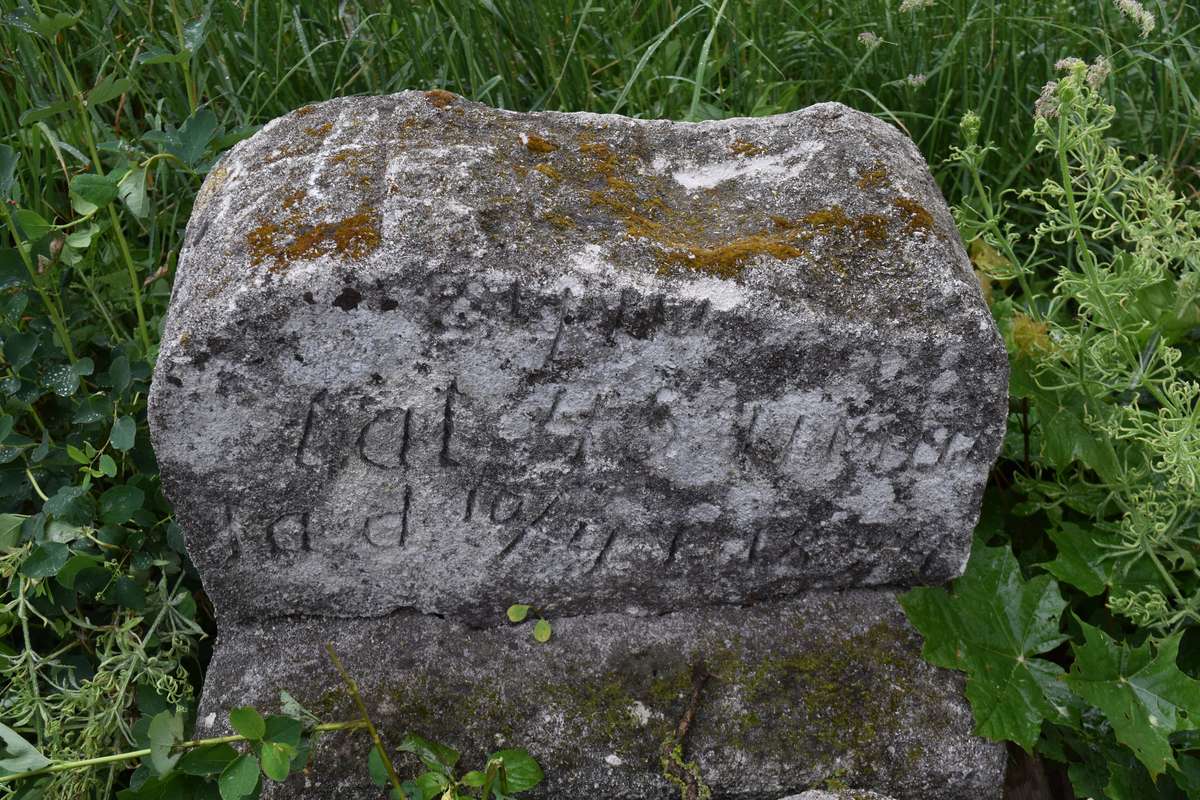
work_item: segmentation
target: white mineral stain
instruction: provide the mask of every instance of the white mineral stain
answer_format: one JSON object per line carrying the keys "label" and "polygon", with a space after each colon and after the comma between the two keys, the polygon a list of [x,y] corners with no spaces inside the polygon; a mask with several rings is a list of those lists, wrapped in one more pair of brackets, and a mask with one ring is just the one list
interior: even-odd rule
{"label": "white mineral stain", "polygon": [[748,297],[748,290],[735,282],[706,276],[702,276],[680,282],[674,289],[677,297],[698,300],[708,300],[713,310],[724,311],[746,304]]}
{"label": "white mineral stain", "polygon": [[737,178],[748,177],[769,183],[776,183],[797,177],[806,169],[812,158],[824,148],[824,143],[808,140],[780,154],[724,161],[694,166],[690,168],[678,170],[673,173],[673,179],[687,190],[712,188],[723,182]]}
{"label": "white mineral stain", "polygon": [[640,726],[645,726],[651,718],[652,714],[649,708],[639,701],[635,700],[630,710],[632,715]]}
{"label": "white mineral stain", "polygon": [[893,522],[900,518],[903,509],[896,502],[894,488],[891,483],[884,481],[875,481],[862,487],[858,494],[846,498],[838,504],[841,508],[858,514],[860,522],[866,524],[876,524]]}
{"label": "white mineral stain", "polygon": [[569,255],[569,262],[578,270],[595,275],[605,274],[611,270],[611,265],[603,256],[603,250],[599,245],[588,244],[580,251]]}
{"label": "white mineral stain", "polygon": [[615,754],[609,754],[604,759],[607,764],[611,766],[616,767],[623,765],[623,761],[620,757]]}

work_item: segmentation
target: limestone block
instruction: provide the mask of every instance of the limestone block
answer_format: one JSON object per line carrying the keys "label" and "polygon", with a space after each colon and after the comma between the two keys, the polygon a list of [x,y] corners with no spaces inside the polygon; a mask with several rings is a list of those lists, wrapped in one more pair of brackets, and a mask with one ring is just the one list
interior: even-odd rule
{"label": "limestone block", "polygon": [[478,626],[498,624],[508,603],[533,602],[547,614],[656,613],[786,598],[810,588],[945,582],[963,568],[986,476],[999,447],[1006,413],[1007,360],[945,205],[914,145],[890,125],[834,103],[774,117],[685,124],[599,115],[501,112],[437,91],[384,97],[343,99],[300,109],[233,148],[206,180],[190,221],[151,395],[151,426],[165,486],[222,621],[295,614],[370,617],[408,609]]}

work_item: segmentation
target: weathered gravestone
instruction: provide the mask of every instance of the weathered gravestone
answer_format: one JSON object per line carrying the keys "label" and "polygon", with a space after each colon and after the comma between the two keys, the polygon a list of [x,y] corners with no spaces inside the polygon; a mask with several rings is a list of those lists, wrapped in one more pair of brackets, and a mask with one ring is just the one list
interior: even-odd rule
{"label": "weathered gravestone", "polygon": [[[270,706],[282,688],[336,716],[346,706],[320,644],[330,640],[344,656],[393,736],[409,728],[478,754],[502,741],[530,749],[547,770],[541,797],[670,797],[657,752],[685,707],[695,664],[713,674],[687,744],[717,797],[774,798],[836,780],[906,798],[998,797],[1003,752],[974,738],[957,679],[927,666],[889,588],[948,580],[962,571],[987,472],[999,447],[1006,408],[1006,358],[946,208],[915,146],[887,124],[833,103],[771,118],[685,124],[582,114],[500,112],[442,92],[413,92],[303,107],[237,146],[209,175],[191,218],[151,398],[152,427],[164,482],[221,621],[201,718],[247,702]],[[376,796],[366,779],[363,742],[330,743],[297,796]],[[529,602],[555,621],[555,640],[540,646],[503,617],[512,602]]]}

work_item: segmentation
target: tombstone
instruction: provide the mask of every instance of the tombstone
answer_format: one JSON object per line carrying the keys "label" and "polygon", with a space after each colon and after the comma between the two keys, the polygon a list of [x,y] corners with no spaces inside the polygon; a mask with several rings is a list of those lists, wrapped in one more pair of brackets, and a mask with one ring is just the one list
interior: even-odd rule
{"label": "tombstone", "polygon": [[[831,102],[781,116],[687,124],[599,115],[500,112],[444,92],[412,92],[304,106],[236,146],[207,177],[189,224],[149,405],[162,478],[218,616],[219,634],[201,702],[201,734],[219,731],[231,706],[275,707],[281,688],[333,718],[354,716],[321,644],[332,642],[358,680],[387,738],[411,730],[458,747],[472,764],[500,742],[529,749],[547,773],[534,797],[677,797],[659,762],[660,747],[686,708],[697,674],[705,684],[685,748],[716,797],[775,798],[838,785],[909,798],[999,798],[1005,752],[975,737],[959,677],[927,665],[895,599],[898,587],[948,581],[963,570],[986,476],[1000,446],[1007,406],[1007,359],[944,202],[914,144],[886,123]],[[277,797],[378,797],[365,772],[366,737],[327,740],[309,774],[272,793]],[[542,645],[504,616],[511,603],[528,603],[553,622],[554,638]]]}

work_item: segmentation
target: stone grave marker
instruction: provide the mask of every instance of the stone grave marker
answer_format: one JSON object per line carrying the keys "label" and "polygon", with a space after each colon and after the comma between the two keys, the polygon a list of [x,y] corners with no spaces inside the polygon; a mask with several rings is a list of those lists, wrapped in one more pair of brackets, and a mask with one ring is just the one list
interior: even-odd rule
{"label": "stone grave marker", "polygon": [[[548,773],[540,797],[671,797],[655,754],[683,708],[697,663],[712,675],[688,746],[717,797],[781,797],[837,781],[903,798],[998,797],[1004,751],[974,738],[958,679],[924,664],[890,587],[943,582],[962,572],[987,473],[998,451],[1007,407],[1007,359],[945,205],[915,146],[888,124],[833,103],[769,118],[687,124],[598,115],[500,112],[444,92],[409,92],[385,97],[344,99],[298,109],[234,148],[208,176],[191,217],[151,395],[151,424],[164,482],[219,618],[219,638],[204,692],[202,720],[245,702],[270,707],[282,688],[330,713],[346,708],[320,644],[330,640],[346,658],[393,737],[411,729],[479,754],[503,740],[530,749]],[[365,776],[365,742],[330,742],[308,780],[278,796],[376,797]],[[529,602],[555,622],[555,639],[541,646],[503,616],[513,602]]]}

